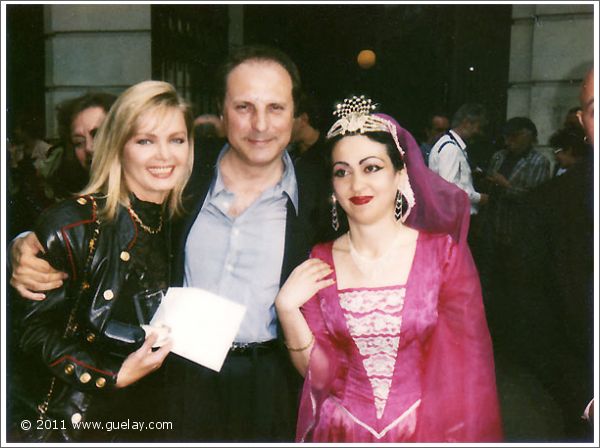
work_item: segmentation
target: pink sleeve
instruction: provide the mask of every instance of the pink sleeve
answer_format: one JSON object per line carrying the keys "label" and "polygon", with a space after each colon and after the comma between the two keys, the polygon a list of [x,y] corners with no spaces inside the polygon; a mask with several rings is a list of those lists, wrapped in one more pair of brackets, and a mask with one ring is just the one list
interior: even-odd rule
{"label": "pink sleeve", "polygon": [[443,270],[438,305],[438,323],[426,347],[422,401],[417,429],[417,439],[432,442],[497,442],[502,440],[502,429],[496,385],[492,345],[483,305],[479,277],[467,244],[456,245],[448,238],[447,263]]}
{"label": "pink sleeve", "polygon": [[313,388],[321,390],[328,389],[335,376],[337,360],[337,356],[334,356],[335,350],[330,334],[326,327],[319,304],[319,300],[318,296],[314,296],[302,307],[302,312],[315,337],[315,342],[311,351],[307,377],[310,376],[310,380]]}
{"label": "pink sleeve", "polygon": [[[319,293],[304,304],[301,310],[315,337],[315,342],[311,351],[309,364],[303,387],[298,417],[296,441],[309,441],[307,436],[317,418],[321,403],[329,394],[335,380],[338,376],[343,354],[339,353],[329,331],[326,326],[321,309]],[[320,245],[315,247],[311,253],[311,258],[320,258],[329,263],[328,258],[324,252],[327,249]]]}

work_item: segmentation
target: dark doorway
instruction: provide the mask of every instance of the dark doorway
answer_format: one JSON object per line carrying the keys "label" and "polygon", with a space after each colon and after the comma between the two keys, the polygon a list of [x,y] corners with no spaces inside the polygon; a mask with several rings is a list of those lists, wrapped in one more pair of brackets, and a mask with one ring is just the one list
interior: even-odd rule
{"label": "dark doorway", "polygon": [[228,50],[228,11],[226,5],[204,5],[200,6],[178,5],[152,5],[152,71],[154,79],[160,79],[172,83],[183,96],[190,101],[196,114],[217,112],[214,94],[215,72]]}
{"label": "dark doorway", "polygon": [[[492,123],[505,121],[511,22],[511,5],[360,5],[245,5],[245,43],[264,43],[277,46],[289,53],[299,66],[305,86],[321,99],[324,108],[329,112],[336,102],[351,94],[368,94],[382,105],[381,109],[389,112],[418,137],[425,117],[432,110],[445,110],[451,115],[465,101],[479,101],[490,109]],[[377,55],[376,64],[370,69],[360,68],[355,60],[361,49],[372,49]]]}
{"label": "dark doorway", "polygon": [[45,75],[43,5],[17,5],[7,4],[6,9],[6,91],[7,99],[6,124],[9,139],[17,121],[26,119],[34,122],[41,136],[45,136],[45,108],[44,85]]}

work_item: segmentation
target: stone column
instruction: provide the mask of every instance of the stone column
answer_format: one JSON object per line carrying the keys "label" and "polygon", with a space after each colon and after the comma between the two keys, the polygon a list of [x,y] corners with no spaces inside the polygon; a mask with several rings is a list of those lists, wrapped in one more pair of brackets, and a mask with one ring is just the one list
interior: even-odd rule
{"label": "stone column", "polygon": [[87,5],[51,4],[44,6],[44,23],[46,54],[46,76],[45,83],[47,136],[56,136],[56,125],[55,106],[63,100],[77,96],[92,90],[118,94],[132,84],[151,78],[151,6],[146,4],[113,4],[107,5],[93,4]]}
{"label": "stone column", "polygon": [[593,65],[594,57],[594,5],[561,4],[515,5],[513,7],[513,22],[511,36],[511,48],[507,113],[507,118],[518,116],[528,116],[538,127],[538,141],[540,146],[546,146],[552,133],[562,126],[567,111],[572,107],[579,105],[579,94],[580,84],[587,69]]}

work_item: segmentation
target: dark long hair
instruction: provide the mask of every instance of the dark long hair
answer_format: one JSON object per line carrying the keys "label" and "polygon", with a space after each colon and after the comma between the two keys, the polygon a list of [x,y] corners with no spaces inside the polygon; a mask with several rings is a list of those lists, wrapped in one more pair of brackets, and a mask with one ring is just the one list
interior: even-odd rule
{"label": "dark long hair", "polygon": [[79,113],[89,108],[100,107],[107,113],[118,96],[109,93],[99,92],[90,92],[78,97],[66,100],[60,103],[57,107],[57,118],[59,138],[62,144],[68,147],[72,147],[71,140],[71,130],[72,122]]}

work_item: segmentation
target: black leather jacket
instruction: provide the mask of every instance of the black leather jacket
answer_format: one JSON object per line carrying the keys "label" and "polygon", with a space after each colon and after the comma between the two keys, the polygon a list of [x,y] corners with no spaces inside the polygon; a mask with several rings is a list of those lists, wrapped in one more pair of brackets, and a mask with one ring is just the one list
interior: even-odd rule
{"label": "black leather jacket", "polygon": [[[19,346],[24,352],[41,359],[56,379],[47,414],[52,419],[65,419],[67,423],[84,419],[93,395],[114,389],[119,370],[126,354],[138,348],[144,342],[145,332],[139,327],[111,320],[111,309],[117,301],[132,259],[130,251],[136,243],[137,228],[126,208],[120,207],[114,221],[101,224],[97,222],[97,206],[101,199],[87,196],[67,200],[47,210],[39,221],[35,233],[46,250],[45,257],[54,268],[68,273],[69,277],[60,288],[47,292],[45,301],[26,301]],[[77,310],[70,334],[64,337],[69,315],[76,303]],[[93,257],[88,261],[91,245],[95,246]]]}

